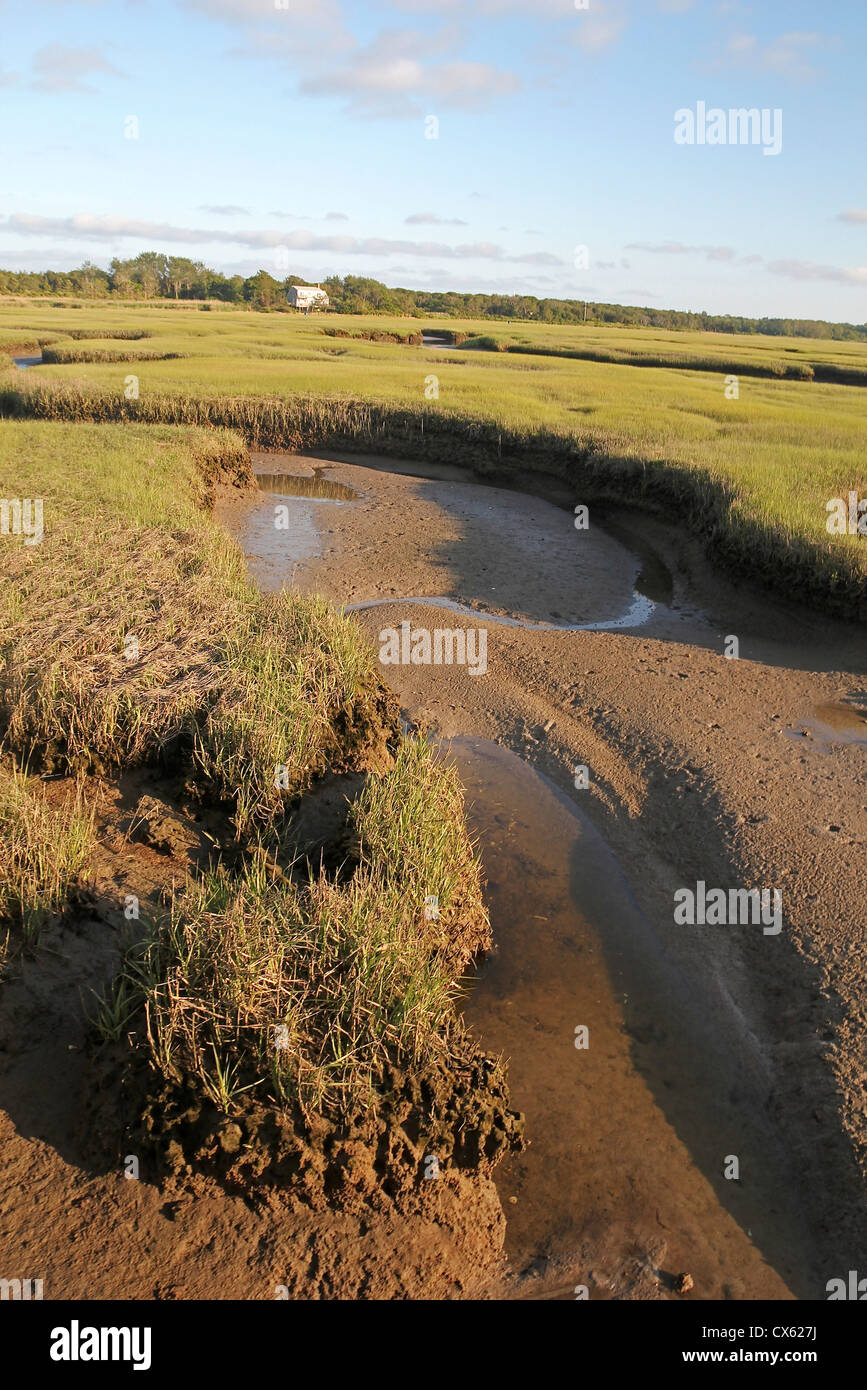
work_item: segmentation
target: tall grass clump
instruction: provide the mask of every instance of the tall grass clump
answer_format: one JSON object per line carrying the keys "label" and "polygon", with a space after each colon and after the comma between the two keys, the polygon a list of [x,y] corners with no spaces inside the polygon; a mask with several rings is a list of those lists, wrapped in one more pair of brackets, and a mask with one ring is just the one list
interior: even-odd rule
{"label": "tall grass clump", "polygon": [[201,775],[234,800],[237,831],[242,836],[266,829],[283,808],[328,770],[339,770],[373,750],[385,729],[395,736],[396,710],[381,687],[362,628],[353,620],[344,619],[324,598],[283,591],[274,595],[246,594],[227,633],[220,654],[221,681],[195,730],[194,764]]}
{"label": "tall grass clump", "polygon": [[26,943],[33,944],[46,920],[63,909],[72,890],[85,874],[94,846],[93,810],[87,808],[81,786],[77,788],[74,798],[58,805],[48,801],[45,787],[33,782],[22,770],[4,767],[0,772],[0,923],[6,923],[6,943],[12,927],[20,929]]}
{"label": "tall grass clump", "polygon": [[[434,755],[423,736],[403,738],[390,775],[369,778],[363,792],[352,808],[351,821],[358,839],[360,863],[369,874],[379,874],[384,885],[399,890],[413,886],[416,900],[435,899],[435,909],[429,916],[426,931],[454,972],[461,973],[480,945],[474,926],[482,896],[480,867],[465,829],[463,792],[454,768]],[[470,924],[469,940],[463,933],[462,925]]]}
{"label": "tall grass clump", "polygon": [[0,734],[14,756],[51,772],[104,772],[146,763],[190,766],[221,800],[232,802],[240,838],[266,824],[322,774],[396,736],[397,716],[382,687],[361,629],[323,601],[290,593],[264,595],[249,581],[240,549],[206,514],[217,485],[253,480],[246,448],[236,435],[162,428],[8,423],[0,427],[0,483],[6,495],[44,496],[45,536],[40,546],[26,547],[20,537],[3,537],[9,582],[0,596],[4,636],[0,664]]}
{"label": "tall grass clump", "polygon": [[[422,739],[401,739],[397,701],[384,687],[362,627],[321,599],[293,593],[261,594],[248,578],[240,551],[207,514],[217,488],[252,479],[246,447],[237,435],[170,426],[7,421],[0,425],[0,491],[44,498],[45,534],[38,547],[3,537],[9,584],[3,589],[0,712],[4,756],[21,764],[114,776],[137,763],[184,771],[186,792],[225,816],[215,866],[177,887],[167,912],[154,905],[90,1020],[109,1049],[100,1055],[109,1069],[120,1065],[140,1108],[133,1122],[173,1130],[176,1102],[208,1120],[252,1101],[292,1117],[375,1115],[389,1089],[388,1068],[405,1069],[412,1094],[437,1065],[439,1118],[474,1104],[488,1126],[454,1120],[451,1131],[472,1130],[474,1163],[509,1141],[505,1121],[491,1138],[492,1095],[503,1112],[505,1084],[499,1065],[483,1066],[454,1011],[455,984],[472,957],[490,944],[490,930],[457,779]],[[0,914],[35,932],[45,913],[59,908],[86,863],[93,831],[79,800],[57,811],[15,772],[0,788],[0,834],[12,849],[0,872]],[[352,772],[357,794],[344,828],[346,860],[333,878],[293,856],[292,814],[328,772]]]}
{"label": "tall grass clump", "polygon": [[[103,1009],[104,1019],[139,1017],[139,1035],[156,1074],[175,1085],[192,1077],[217,1110],[230,1115],[244,1095],[335,1117],[373,1104],[388,1066],[414,1068],[447,1058],[456,1027],[454,1012],[455,980],[472,956],[490,941],[477,866],[463,821],[461,788],[422,739],[403,744],[391,770],[371,776],[352,814],[361,852],[351,879],[334,883],[323,873],[299,881],[273,878],[259,860],[237,878],[213,872],[176,894],[170,911],[154,923],[146,940],[129,953]],[[431,915],[425,905],[432,893],[440,901],[439,915]]]}
{"label": "tall grass clump", "polygon": [[179,352],[143,348],[131,349],[115,349],[111,348],[67,346],[43,347],[42,358],[44,365],[60,365],[72,363],[117,363],[177,360],[185,355]]}

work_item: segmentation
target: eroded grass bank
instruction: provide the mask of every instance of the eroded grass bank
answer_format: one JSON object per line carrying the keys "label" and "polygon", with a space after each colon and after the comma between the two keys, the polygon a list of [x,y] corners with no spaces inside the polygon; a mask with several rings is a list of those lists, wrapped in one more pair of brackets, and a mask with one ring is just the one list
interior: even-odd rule
{"label": "eroded grass bank", "polygon": [[[161,1172],[202,1168],[234,1182],[267,1178],[322,1192],[341,1190],[347,1134],[368,1154],[363,1170],[399,1188],[419,1185],[426,1146],[435,1141],[438,1162],[479,1171],[520,1140],[500,1063],[479,1053],[453,1009],[457,979],[490,938],[478,868],[465,827],[460,787],[423,740],[402,736],[395,699],[383,687],[362,629],[321,600],[290,593],[263,595],[248,580],[240,550],[209,518],[215,489],[246,486],[252,478],[246,446],[238,434],[131,423],[122,426],[9,421],[0,425],[0,492],[6,497],[42,499],[44,535],[38,545],[15,533],[0,537],[4,569],[2,666],[0,670],[0,826],[12,849],[0,879],[0,912],[8,947],[36,947],[39,923],[74,906],[86,884],[95,838],[85,788],[143,767],[157,768],[189,806],[206,808],[218,826],[210,866],[176,886],[168,902],[142,900],[141,917],[129,925],[116,976],[94,1007],[95,1131],[119,1154],[134,1135]],[[303,810],[335,782],[353,791],[319,860],[301,848],[295,827]],[[40,774],[80,780],[72,809],[48,802]]]}
{"label": "eroded grass bank", "polygon": [[775,590],[836,614],[858,618],[867,617],[867,558],[861,535],[830,536],[825,529],[827,499],[865,493],[864,473],[850,471],[845,461],[816,453],[808,472],[781,464],[773,480],[763,476],[761,496],[720,469],[644,448],[641,441],[597,430],[578,435],[532,427],[506,427],[490,419],[419,405],[298,394],[287,398],[189,396],[149,391],[133,401],[97,385],[15,384],[0,389],[0,414],[46,420],[173,423],[239,431],[252,448],[292,451],[325,447],[462,464],[482,476],[536,471],[559,477],[574,487],[576,501],[610,500],[658,510],[703,537],[713,558],[741,576],[756,576]]}

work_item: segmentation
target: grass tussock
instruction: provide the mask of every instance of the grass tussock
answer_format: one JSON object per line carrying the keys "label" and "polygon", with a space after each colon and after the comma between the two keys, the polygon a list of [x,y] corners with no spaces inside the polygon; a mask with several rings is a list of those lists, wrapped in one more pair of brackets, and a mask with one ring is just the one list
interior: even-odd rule
{"label": "grass tussock", "polygon": [[404,334],[374,329],[361,330],[354,332],[344,329],[335,329],[325,328],[321,331],[327,336],[338,338],[351,338],[355,340],[418,346],[422,344],[422,334],[418,331],[412,331]]}
{"label": "grass tussock", "polygon": [[94,347],[60,346],[43,346],[42,357],[44,365],[60,365],[72,363],[120,363],[174,360],[184,356],[184,353],[142,348],[130,349],[121,349]]}
{"label": "grass tussock", "polygon": [[412,883],[421,897],[436,897],[436,913],[429,918],[427,932],[452,974],[460,975],[480,948],[489,944],[487,938],[480,940],[477,930],[482,893],[480,869],[464,827],[463,791],[453,768],[433,757],[427,743],[418,737],[403,740],[391,774],[369,778],[363,793],[353,809],[353,825],[358,841],[361,868],[368,874],[379,874],[389,889]]}
{"label": "grass tussock", "polygon": [[[274,880],[258,862],[239,879],[213,873],[183,890],[143,944],[130,954],[102,1008],[102,1028],[110,1036],[119,1036],[137,1016],[153,1069],[167,1082],[193,1077],[214,1106],[228,1114],[246,1093],[333,1117],[373,1103],[379,1080],[389,1065],[412,1068],[446,1054],[453,1024],[454,979],[473,954],[490,943],[477,866],[463,825],[461,792],[452,774],[439,765],[423,741],[406,742],[390,771],[372,776],[352,815],[363,850],[356,873],[340,885],[322,875],[301,883]],[[427,916],[424,902],[433,890],[441,905],[438,919]],[[411,807],[417,819],[396,816],[397,807]]]}
{"label": "grass tussock", "polygon": [[151,330],[140,328],[126,328],[118,326],[114,326],[109,330],[98,328],[70,328],[66,330],[65,336],[76,341],[91,339],[107,339],[136,341],[148,338],[152,336]]}
{"label": "grass tussock", "polygon": [[195,732],[194,759],[199,772],[233,800],[239,836],[267,827],[283,808],[328,770],[338,769],[376,740],[379,721],[389,718],[387,701],[382,697],[368,645],[357,623],[343,619],[325,600],[284,591],[277,595],[252,595],[237,612],[220,654],[221,675]]}
{"label": "grass tussock", "polygon": [[92,772],[185,758],[221,797],[233,801],[239,837],[266,823],[329,767],[338,765],[349,744],[355,752],[382,722],[384,708],[374,665],[360,629],[322,601],[287,592],[264,596],[248,580],[240,550],[201,510],[213,496],[215,480],[251,480],[245,445],[233,434],[8,424],[0,430],[0,483],[6,495],[43,495],[45,538],[38,546],[25,546],[19,536],[2,538],[8,583],[0,599],[3,627],[0,673],[0,717],[5,745],[18,759],[54,771]]}
{"label": "grass tussock", "polygon": [[0,773],[0,923],[5,924],[7,944],[10,929],[18,928],[27,944],[34,944],[46,920],[63,909],[73,888],[79,884],[88,867],[94,844],[93,811],[87,809],[80,786],[73,798],[58,806],[48,800],[45,787],[27,777],[22,771],[4,768]]}
{"label": "grass tussock", "polygon": [[[4,753],[22,764],[106,772],[170,759],[203,798],[214,797],[234,821],[234,838],[215,868],[177,889],[169,912],[154,916],[95,1009],[96,1028],[120,1047],[138,1077],[147,1076],[142,1106],[174,1088],[225,1114],[247,1099],[334,1118],[375,1104],[387,1067],[419,1068],[438,1058],[447,1079],[450,1050],[461,1039],[461,1066],[477,1065],[454,1012],[455,982],[473,955],[489,944],[489,927],[457,779],[421,739],[401,739],[396,704],[381,685],[373,654],[359,625],[316,597],[260,594],[247,578],[240,551],[206,513],[218,482],[249,479],[249,458],[238,436],[132,423],[124,426],[17,421],[0,424],[0,486],[7,495],[43,496],[46,528],[41,545],[25,546],[21,536],[4,536],[3,640],[0,691]],[[2,790],[4,836],[14,847],[0,899],[31,928],[41,913],[57,905],[87,859],[89,833],[81,809],[55,814],[16,775]],[[367,773],[347,828],[349,862],[338,878],[278,865],[273,853],[291,840],[291,815],[300,798],[326,772]]]}

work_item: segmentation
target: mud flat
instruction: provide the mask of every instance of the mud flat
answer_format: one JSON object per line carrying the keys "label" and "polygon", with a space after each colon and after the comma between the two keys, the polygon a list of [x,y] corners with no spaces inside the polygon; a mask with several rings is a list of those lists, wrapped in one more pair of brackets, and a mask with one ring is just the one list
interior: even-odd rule
{"label": "mud flat", "polygon": [[[246,501],[225,513],[265,588],[291,582],[354,608],[375,646],[386,628],[486,630],[486,666],[383,664],[407,717],[442,739],[469,789],[471,817],[487,879],[495,948],[468,986],[464,1012],[484,1045],[509,1056],[513,1104],[525,1113],[529,1148],[497,1169],[511,1273],[488,1284],[490,1297],[572,1297],[580,1284],[595,1298],[670,1298],[683,1272],[694,1281],[687,1298],[825,1298],[825,1282],[858,1265],[867,1235],[864,1024],[865,912],[867,645],[862,631],[719,581],[687,539],[655,522],[594,511],[589,531],[575,532],[569,495],[553,480],[546,496],[475,483],[459,470],[353,458],[257,456],[257,471],[325,478],[357,492],[356,502],[297,497],[289,529],[274,528],[275,494]],[[673,922],[674,894],[701,883],[781,891],[783,910],[779,934],[753,924],[686,926]],[[732,635],[739,639],[739,659],[726,659]],[[589,1047],[575,1046],[580,1027],[589,1029]]]}

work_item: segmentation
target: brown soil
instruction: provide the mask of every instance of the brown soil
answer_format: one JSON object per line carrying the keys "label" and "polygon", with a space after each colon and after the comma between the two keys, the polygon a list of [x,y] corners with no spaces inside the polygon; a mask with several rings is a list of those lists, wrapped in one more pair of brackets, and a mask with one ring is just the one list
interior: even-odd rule
{"label": "brown soil", "polygon": [[[115,785],[96,781],[101,853],[91,903],[45,933],[38,955],[8,964],[0,994],[0,1276],[43,1278],[46,1298],[448,1298],[572,1298],[579,1283],[595,1298],[824,1298],[824,1281],[858,1266],[867,1238],[865,1076],[865,744],[836,730],[865,698],[864,634],[720,583],[705,567],[697,546],[670,527],[619,517],[634,545],[664,552],[674,591],[641,631],[561,633],[488,626],[488,675],[472,678],[463,667],[383,667],[407,715],[447,737],[474,801],[471,813],[488,874],[495,949],[470,990],[465,1013],[485,1048],[510,1054],[512,1103],[525,1113],[529,1147],[491,1172],[444,1168],[438,1181],[384,1187],[367,1143],[339,1155],[347,1180],[336,1203],[319,1186],[307,1197],[277,1183],[229,1185],[219,1163],[183,1159],[156,1184],[144,1161],[138,1182],[92,1157],[101,1115],[81,1002],[111,975],[125,934],[124,895],[154,900],[209,855],[222,827],[195,816],[176,788],[141,771]],[[600,619],[626,608],[641,561],[595,524],[580,538],[566,512],[516,493],[391,473],[344,460],[327,474],[361,493],[357,504],[310,501],[307,522],[276,540],[258,499],[225,507],[264,583],[295,581],[345,602],[391,597],[393,605],[359,615],[373,642],[384,625],[481,626],[485,622],[400,603],[400,595],[440,595],[536,621]],[[779,938],[740,928],[674,928],[671,893],[697,881],[783,887],[785,926]],[[310,851],[332,844],[343,788],[303,825]],[[722,1159],[733,1151],[742,1157],[740,1183],[721,1180]],[[275,471],[305,472],[311,459],[266,460]],[[592,1045],[583,1056],[572,1044],[575,1025],[590,1026]],[[519,756],[523,767],[497,762],[485,739]],[[741,636],[740,660],[722,657],[726,635]],[[573,770],[588,764],[590,788],[575,791]]]}
{"label": "brown soil", "polygon": [[[506,1223],[489,1173],[504,1149],[521,1139],[509,1115],[496,1062],[464,1044],[464,1061],[448,1075],[392,1076],[388,1104],[354,1128],[276,1123],[273,1109],[249,1106],[229,1124],[194,1098],[163,1088],[125,1061],[123,1047],[97,1046],[87,1020],[137,926],[124,916],[124,903],[135,893],[142,914],[153,910],[227,838],[226,815],[191,803],[180,784],[143,769],[112,783],[93,779],[86,789],[97,816],[98,854],[88,897],[43,932],[35,954],[10,954],[0,991],[0,1140],[4,1177],[0,1190],[0,1269],[5,1277],[42,1278],[46,1299],[446,1298],[478,1295],[499,1264]],[[319,812],[304,798],[299,836],[320,847],[346,816],[346,794],[359,785],[357,779],[329,779]],[[453,1111],[433,1140],[419,1132],[438,1095]],[[71,782],[48,783],[53,799],[73,794]]]}
{"label": "brown soil", "polygon": [[[496,889],[490,891],[495,945],[512,938],[523,1015],[510,1023],[502,1001],[469,1000],[466,1014],[487,1045],[510,1054],[514,1104],[527,1113],[528,1154],[498,1169],[500,1193],[511,1198],[539,1143],[554,1165],[573,1166],[570,1220],[525,1230],[507,1202],[511,1262],[546,1296],[568,1296],[569,1279],[591,1284],[591,1296],[673,1296],[666,1269],[698,1271],[690,1297],[825,1297],[824,1281],[857,1264],[867,1236],[867,1053],[864,991],[867,815],[864,742],[835,730],[827,708],[842,709],[847,730],[863,730],[867,661],[864,632],[721,581],[705,566],[698,545],[673,528],[620,513],[613,520],[630,553],[599,525],[576,535],[569,514],[533,497],[463,482],[451,470],[380,471],[365,459],[319,454],[335,463],[328,476],[360,491],[361,501],[340,508],[311,502],[315,544],[305,529],[309,557],[294,569],[294,582],[340,601],[395,600],[357,615],[375,642],[385,626],[479,627],[485,622],[399,601],[402,595],[443,595],[489,612],[553,622],[605,618],[625,608],[644,548],[664,555],[672,579],[672,595],[637,632],[540,632],[488,624],[488,674],[474,677],[463,667],[383,666],[406,714],[448,738],[473,735],[509,748],[579,804],[606,838],[660,952],[697,1003],[704,1059],[677,1047],[653,1082],[655,1115],[636,1089],[642,1042],[582,1094],[551,1093],[552,1070],[566,1066],[570,1039],[528,1061],[532,1029],[567,1029],[583,1020],[564,1001],[562,939],[529,965],[526,904],[514,900],[498,914]],[[709,885],[782,888],[785,926],[778,937],[750,927],[683,928],[673,924],[673,892],[702,878]],[[649,995],[638,1027],[648,1046],[683,1029],[688,1010],[671,995]],[[257,512],[262,548],[247,545],[265,583],[289,579],[289,568]],[[713,1147],[707,1116],[713,1110],[741,1112],[753,1138]],[[611,985],[617,934],[604,891],[592,925]],[[263,455],[256,466],[302,474],[314,460]],[[723,1160],[741,1154],[740,1184],[722,1181]],[[581,763],[590,767],[590,787],[576,792],[572,772]],[[498,853],[482,833],[481,856],[490,876]],[[599,1127],[600,1106],[619,1116],[625,1129]],[[739,636],[740,659],[725,659],[725,639]],[[617,1030],[616,1017],[602,1009],[598,1027]],[[522,806],[511,801],[503,814],[513,823]],[[490,825],[488,802],[481,799],[480,826]],[[704,1113],[689,1098],[705,1087]],[[563,1144],[559,1113],[574,1137]],[[244,539],[248,518],[232,523]]]}

